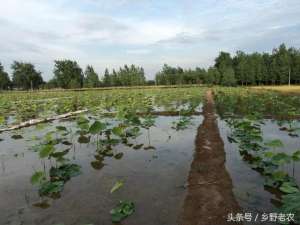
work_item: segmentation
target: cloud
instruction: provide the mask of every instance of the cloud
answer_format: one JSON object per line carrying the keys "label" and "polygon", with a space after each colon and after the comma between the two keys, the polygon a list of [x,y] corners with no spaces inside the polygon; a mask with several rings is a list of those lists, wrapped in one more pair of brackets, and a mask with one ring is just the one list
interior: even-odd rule
{"label": "cloud", "polygon": [[168,39],[164,39],[157,42],[159,44],[173,44],[190,45],[197,44],[203,41],[207,41],[208,42],[213,41],[217,41],[220,39],[217,34],[217,32],[211,31],[202,31],[198,33],[181,32],[174,35],[176,36],[174,36]]}
{"label": "cloud", "polygon": [[130,49],[126,51],[127,53],[127,54],[142,55],[146,55],[150,53],[152,51],[149,49]]}
{"label": "cloud", "polygon": [[5,67],[8,71],[12,60],[20,60],[29,61],[37,65],[47,80],[52,76],[53,59],[68,58],[79,61],[80,65],[93,64],[100,72],[106,67],[118,67],[124,64],[138,63],[144,65],[151,78],[164,62],[186,66],[207,66],[213,62],[213,57],[221,50],[233,52],[239,49],[249,51],[261,51],[283,42],[300,47],[299,38],[300,4],[299,0],[267,0],[263,1],[257,0],[250,1],[240,0],[208,0],[198,1],[194,0],[178,1],[165,0],[161,1],[137,0],[50,0],[12,0],[1,3],[0,14],[0,61],[4,63]]}

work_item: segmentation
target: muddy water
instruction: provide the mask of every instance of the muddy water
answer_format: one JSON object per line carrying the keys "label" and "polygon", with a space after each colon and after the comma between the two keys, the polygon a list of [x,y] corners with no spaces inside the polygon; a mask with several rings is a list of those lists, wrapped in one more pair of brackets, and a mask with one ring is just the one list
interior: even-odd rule
{"label": "muddy water", "polygon": [[[238,151],[238,147],[235,143],[231,143],[227,140],[227,136],[231,134],[230,129],[223,120],[218,120],[218,124],[221,136],[223,140],[226,153],[226,167],[231,176],[234,188],[233,191],[236,198],[242,208],[243,208],[244,212],[249,212],[253,214],[260,213],[258,214],[276,212],[276,200],[279,198],[268,189],[264,188],[264,179],[258,172],[254,170],[243,160]],[[273,151],[291,153],[300,149],[300,138],[291,138],[286,131],[280,131],[276,121],[266,120],[264,126],[261,127],[264,134],[264,140],[266,141],[276,139],[280,139],[283,143],[285,147],[277,149]],[[300,183],[300,163],[295,165],[295,176],[298,186]],[[284,168],[291,176],[292,174],[292,167],[291,165]],[[254,224],[276,224],[274,223],[265,223],[267,222],[259,223],[258,222]]]}
{"label": "muddy water", "polygon": [[[123,158],[119,160],[112,158],[105,158],[103,167],[92,166],[91,162],[95,161],[95,144],[77,144],[75,150],[68,154],[71,161],[81,165],[83,173],[67,182],[60,198],[56,200],[45,198],[49,205],[46,210],[32,205],[41,201],[37,188],[30,184],[30,177],[35,170],[42,170],[44,166],[49,169],[49,162],[44,163],[39,159],[38,154],[26,148],[33,144],[28,139],[34,135],[42,135],[43,131],[37,131],[32,128],[27,128],[21,132],[25,139],[15,140],[10,139],[7,134],[1,134],[1,138],[5,139],[0,144],[0,225],[53,225],[57,224],[72,225],[82,225],[86,224],[103,225],[112,224],[109,211],[116,206],[119,200],[129,200],[135,202],[136,212],[121,223],[123,224],[138,225],[174,225],[181,210],[185,194],[184,185],[186,181],[193,155],[196,130],[202,120],[199,116],[193,119],[193,125],[188,129],[176,132],[170,128],[176,117],[158,117],[156,121],[156,127],[150,129],[151,144],[156,150],[136,150],[123,146],[117,146],[114,151],[124,153]],[[110,195],[110,190],[117,180],[125,181],[124,187]],[[136,140],[136,144],[143,143],[148,146],[147,134],[145,130],[142,135]]]}

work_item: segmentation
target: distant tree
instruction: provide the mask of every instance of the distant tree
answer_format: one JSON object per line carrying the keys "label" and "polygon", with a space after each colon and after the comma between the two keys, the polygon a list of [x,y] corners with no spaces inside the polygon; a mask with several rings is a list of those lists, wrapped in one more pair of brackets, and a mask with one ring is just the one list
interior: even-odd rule
{"label": "distant tree", "polygon": [[216,84],[217,84],[217,80],[219,76],[219,73],[217,69],[213,67],[210,67],[207,71],[207,75],[205,77],[204,82],[207,84],[211,84],[209,85]]}
{"label": "distant tree", "polygon": [[291,82],[294,83],[300,83],[300,50],[298,50],[294,48],[289,48],[289,53],[290,57],[291,73]]}
{"label": "distant tree", "polygon": [[276,61],[277,60],[273,57],[275,56],[271,56],[270,70],[268,71],[270,71],[269,78],[271,84],[274,85],[277,83],[278,79],[277,80],[278,69]]}
{"label": "distant tree", "polygon": [[15,61],[12,65],[11,67],[13,71],[12,73],[13,75],[13,86],[17,88],[26,90],[31,89],[38,89],[44,82],[40,72],[35,69],[34,65],[27,63],[19,62]]}
{"label": "distant tree", "polygon": [[[246,53],[241,51],[237,51],[235,56],[231,57],[230,53],[221,51],[215,60],[214,66],[210,67],[207,71],[205,69],[197,67],[194,69],[184,69],[180,67],[175,67],[164,64],[161,70],[155,76],[155,85],[162,85],[200,84],[201,83],[231,86],[238,85],[284,84],[290,83],[300,83],[300,50],[295,48],[288,48],[282,43],[278,48],[274,48],[272,53]],[[80,87],[96,87],[101,83],[97,75],[91,66],[87,67],[84,75],[76,62],[68,60],[55,61],[54,78],[48,82],[47,87],[61,87],[65,88]],[[153,81],[146,82],[144,68],[133,65],[125,65],[117,70],[113,69],[111,74],[106,68],[102,81],[102,86],[132,86],[149,84],[153,84]],[[18,76],[14,76],[13,80],[16,87],[24,85],[28,89],[28,79],[18,73]]]}
{"label": "distant tree", "polygon": [[233,65],[233,61],[231,57],[230,53],[225,52],[221,51],[219,54],[219,55],[215,60],[215,67],[219,69],[219,70],[223,68],[223,67],[227,68],[228,67],[232,67]]}
{"label": "distant tree", "polygon": [[71,88],[81,88],[83,85],[83,81],[84,77],[82,71],[82,70],[76,61],[66,60],[56,60],[55,63],[54,68],[54,72],[55,78],[59,87],[66,89]]}
{"label": "distant tree", "polygon": [[103,84],[106,86],[133,86],[144,85],[146,81],[145,77],[144,70],[142,67],[138,67],[134,65],[128,66],[129,65],[124,65],[124,67],[120,67],[118,71],[113,70],[112,74],[109,73],[108,69],[106,69],[104,75],[103,80]]}
{"label": "distant tree", "polygon": [[156,85],[166,85],[166,83],[167,83],[165,74],[161,73],[163,72],[159,72],[157,73],[156,73],[155,77],[155,81]]}
{"label": "distant tree", "polygon": [[189,70],[184,70],[180,67],[172,67],[166,64],[165,63],[161,71],[157,73],[155,77],[156,83],[157,85],[161,85],[190,84],[200,83],[202,80],[204,76],[205,70],[198,68],[195,69],[197,70],[187,69]]}
{"label": "distant tree", "polygon": [[59,87],[56,79],[54,78],[51,79],[47,82],[45,86],[47,89],[58,88]]}
{"label": "distant tree", "polygon": [[146,80],[146,85],[149,86],[154,86],[155,84],[155,80],[148,80],[147,82]]}
{"label": "distant tree", "polygon": [[207,77],[207,72],[206,70],[202,68],[196,67],[194,74],[194,76],[192,76],[192,83],[195,84],[204,83],[205,81],[206,75]]}
{"label": "distant tree", "polygon": [[144,85],[146,82],[145,72],[143,67],[140,67],[139,70],[139,84],[137,85]]}
{"label": "distant tree", "polygon": [[68,88],[72,89],[76,89],[84,87],[83,86],[82,82],[83,84],[83,82],[78,81],[80,80],[75,79],[71,79],[68,85]]}
{"label": "distant tree", "polygon": [[4,68],[0,62],[0,90],[6,90],[10,88],[11,84],[11,83],[8,73],[7,74],[4,70]]}
{"label": "distant tree", "polygon": [[263,84],[269,84],[270,72],[270,68],[271,58],[269,53],[263,53],[262,56],[262,64],[263,62],[262,71],[262,78]]}
{"label": "distant tree", "polygon": [[92,66],[88,65],[86,68],[85,72],[84,73],[85,77],[84,78],[84,87],[91,88],[99,87],[100,85],[100,83],[98,75],[94,70]]}
{"label": "distant tree", "polygon": [[103,85],[106,86],[112,86],[111,77],[108,69],[106,67],[104,74],[103,81]]}
{"label": "distant tree", "polygon": [[224,77],[226,72],[231,69],[233,68],[233,61],[231,57],[230,53],[224,52],[221,51],[219,55],[215,60],[215,67],[219,70],[221,77],[219,82],[222,83],[223,77]]}
{"label": "distant tree", "polygon": [[219,85],[220,84],[221,84],[222,77],[221,74],[218,69],[216,69],[214,70],[215,84]]}
{"label": "distant tree", "polygon": [[251,85],[255,84],[255,63],[253,58],[252,55],[247,55],[246,57],[245,74],[245,81],[246,85]]}
{"label": "distant tree", "polygon": [[223,76],[221,84],[224,86],[234,86],[236,85],[236,81],[234,71],[232,68],[228,67],[223,73]]}
{"label": "distant tree", "polygon": [[291,62],[289,53],[285,45],[283,44],[281,44],[278,49],[274,49],[273,52],[273,71],[276,75],[276,77],[277,81],[281,84],[287,84],[289,79],[289,74],[291,70]]}
{"label": "distant tree", "polygon": [[240,51],[238,51],[233,59],[233,64],[235,72],[236,80],[237,78],[238,83],[242,85],[246,84],[247,73],[246,68],[247,60],[247,56],[244,52]]}
{"label": "distant tree", "polygon": [[264,77],[263,73],[265,72],[264,65],[264,61],[262,55],[259,53],[256,52],[252,54],[253,65],[254,69],[254,79],[256,84],[259,85],[263,83],[263,79]]}
{"label": "distant tree", "polygon": [[176,68],[169,66],[166,64],[164,64],[161,74],[162,72],[163,76],[165,76],[166,81],[167,83],[165,84],[170,85],[174,85],[178,82],[175,81],[177,80],[176,77]]}
{"label": "distant tree", "polygon": [[127,73],[128,78],[129,76],[129,81],[128,85],[133,86],[144,85],[145,83],[145,78],[144,69],[142,67],[134,66],[136,65],[131,65],[128,72]]}

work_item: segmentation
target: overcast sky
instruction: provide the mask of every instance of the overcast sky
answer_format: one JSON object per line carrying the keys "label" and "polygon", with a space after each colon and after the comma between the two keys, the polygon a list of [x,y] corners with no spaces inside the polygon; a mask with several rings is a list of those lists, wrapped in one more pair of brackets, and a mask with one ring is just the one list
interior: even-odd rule
{"label": "overcast sky", "polygon": [[221,50],[233,53],[237,50],[242,50],[247,52],[260,51],[268,51],[283,42],[289,46],[300,47],[300,0],[154,0],[33,0],[9,0],[1,2],[0,13],[0,61],[10,73],[10,64],[15,60],[19,60],[33,63],[43,74],[45,80],[52,78],[54,59],[68,59],[77,60],[83,68],[88,64],[92,64],[101,76],[105,68],[116,68],[125,64],[136,64],[144,67],[148,78],[152,78],[161,67],[165,63],[186,68],[198,66],[207,67],[212,64],[214,59]]}

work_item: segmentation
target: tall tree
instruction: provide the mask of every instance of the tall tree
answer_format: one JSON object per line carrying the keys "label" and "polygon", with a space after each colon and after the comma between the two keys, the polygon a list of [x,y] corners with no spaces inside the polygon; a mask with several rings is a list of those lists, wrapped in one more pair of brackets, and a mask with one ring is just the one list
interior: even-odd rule
{"label": "tall tree", "polygon": [[50,79],[46,84],[46,88],[50,89],[59,87],[57,83],[57,80],[54,78]]}
{"label": "tall tree", "polygon": [[6,90],[10,88],[11,83],[8,73],[7,74],[4,70],[4,68],[0,62],[0,90]]}
{"label": "tall tree", "polygon": [[36,70],[33,64],[20,62],[15,61],[12,65],[11,67],[13,71],[12,73],[13,75],[13,86],[20,89],[26,89],[24,90],[33,89],[38,89],[44,82],[40,72]]}
{"label": "tall tree", "polygon": [[291,70],[291,62],[289,53],[285,45],[283,44],[282,43],[279,47],[279,48],[273,50],[273,72],[274,72],[276,76],[276,80],[281,84],[287,84],[289,79],[289,75]]}
{"label": "tall tree", "polygon": [[223,73],[223,78],[221,84],[225,86],[234,86],[236,85],[236,81],[234,72],[233,68],[229,67],[227,67],[227,68]]}
{"label": "tall tree", "polygon": [[110,74],[108,69],[106,68],[104,73],[103,82],[104,86],[111,86],[112,85],[111,78]]}
{"label": "tall tree", "polygon": [[288,49],[290,56],[291,63],[290,61],[291,67],[291,82],[294,83],[300,83],[300,50],[293,48]]}
{"label": "tall tree", "polygon": [[84,77],[82,71],[82,70],[76,61],[66,60],[56,60],[55,63],[54,68],[54,72],[55,78],[59,87],[67,89],[68,88],[81,88],[83,85],[83,81]]}
{"label": "tall tree", "polygon": [[84,73],[85,77],[84,78],[84,87],[92,88],[99,87],[100,85],[100,83],[98,75],[94,70],[92,66],[88,65],[86,68],[85,72]]}
{"label": "tall tree", "polygon": [[269,53],[263,53],[262,55],[263,65],[262,72],[263,76],[262,80],[263,78],[263,83],[265,84],[269,84],[270,82],[270,69],[271,61],[272,61],[271,57]]}
{"label": "tall tree", "polygon": [[208,84],[212,85],[213,84],[217,84],[220,76],[219,73],[219,71],[214,67],[210,67],[207,72],[207,74],[204,80],[205,83]]}
{"label": "tall tree", "polygon": [[239,84],[243,85],[246,84],[246,79],[247,75],[246,72],[247,56],[244,52],[240,51],[237,51],[236,55],[233,59],[233,63],[235,72],[236,78]]}
{"label": "tall tree", "polygon": [[219,69],[221,69],[223,67],[232,67],[233,65],[233,61],[231,57],[230,53],[225,52],[221,51],[219,54],[219,55],[215,60],[215,67]]}
{"label": "tall tree", "polygon": [[233,69],[233,61],[231,57],[230,53],[224,52],[221,51],[219,55],[215,60],[215,66],[219,71],[221,75],[220,83],[221,82],[222,84],[222,81],[225,75],[229,70]]}

